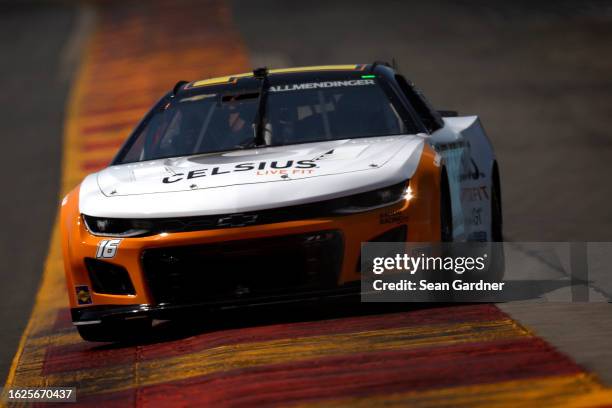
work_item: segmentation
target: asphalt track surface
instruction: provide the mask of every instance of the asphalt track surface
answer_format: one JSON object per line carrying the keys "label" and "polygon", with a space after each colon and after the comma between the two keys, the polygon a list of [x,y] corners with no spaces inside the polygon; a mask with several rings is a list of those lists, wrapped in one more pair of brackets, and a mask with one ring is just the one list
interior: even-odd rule
{"label": "asphalt track surface", "polygon": [[[77,23],[76,10],[36,5],[2,12],[2,51],[16,58],[2,59],[2,87],[14,86],[2,117],[7,132],[1,143],[11,154],[2,164],[13,199],[0,203],[8,216],[1,237],[3,256],[2,314],[6,325],[2,346],[4,367],[17,346],[16,334],[23,330],[43,267],[58,192],[62,128],[68,124],[62,162],[66,169],[60,191],[67,191],[85,173],[104,165],[131,125],[157,96],[179,79],[190,79],[243,70],[264,63],[273,66],[358,62],[396,58],[404,72],[420,86],[437,106],[480,114],[494,143],[501,163],[506,234],[512,240],[609,240],[611,184],[603,182],[611,169],[612,145],[607,127],[611,111],[611,11],[602,3],[511,4],[445,3],[427,4],[351,2],[213,2],[140,7],[110,3],[99,7],[94,40],[84,47],[78,77],[72,76],[73,104],[63,122],[67,89],[66,72],[74,71],[60,56]],[[272,311],[225,319],[200,327],[161,326],[156,337],[137,347],[95,347],[79,341],[69,324],[61,295],[61,265],[48,261],[39,303],[43,306],[35,310],[22,357],[13,376],[14,384],[35,384],[40,381],[76,383],[93,402],[192,402],[208,395],[211,403],[232,401],[227,389],[255,395],[235,403],[277,402],[287,397],[304,402],[364,403],[450,403],[505,405],[522,395],[525,403],[593,405],[611,399],[589,372],[608,378],[610,374],[601,363],[611,351],[600,343],[611,314],[608,305],[550,305],[511,310],[521,321],[534,322],[536,333],[525,329],[492,305],[428,308],[382,314],[375,310],[330,312],[320,305],[280,317]],[[558,327],[583,327],[587,334],[567,340]],[[424,367],[414,378],[405,370],[417,361]],[[264,392],[278,386],[296,390],[296,394]],[[28,134],[36,144],[6,136]],[[575,351],[589,346],[593,351],[588,356]],[[49,260],[58,259],[52,240]],[[37,109],[39,121],[28,120],[28,115]],[[389,363],[382,371],[376,361]],[[361,370],[365,376],[348,375]]]}

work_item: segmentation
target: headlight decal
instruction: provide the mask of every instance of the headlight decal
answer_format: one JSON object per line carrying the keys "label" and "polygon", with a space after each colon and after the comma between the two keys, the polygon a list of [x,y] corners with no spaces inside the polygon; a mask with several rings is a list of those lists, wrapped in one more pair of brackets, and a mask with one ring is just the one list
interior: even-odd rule
{"label": "headlight decal", "polygon": [[342,214],[348,214],[367,211],[394,204],[403,200],[408,200],[412,198],[412,192],[410,188],[408,180],[391,186],[372,191],[351,196],[345,198],[344,203],[336,208],[335,213]]}
{"label": "headlight decal", "polygon": [[151,230],[152,224],[142,220],[119,219],[115,218],[106,218],[83,215],[83,219],[87,228],[93,235],[113,237],[134,237],[148,234]]}

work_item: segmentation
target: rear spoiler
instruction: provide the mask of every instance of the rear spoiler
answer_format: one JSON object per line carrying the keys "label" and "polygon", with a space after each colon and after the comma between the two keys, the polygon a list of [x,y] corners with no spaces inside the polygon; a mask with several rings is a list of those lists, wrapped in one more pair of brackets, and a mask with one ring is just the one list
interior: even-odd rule
{"label": "rear spoiler", "polygon": [[437,112],[443,117],[456,117],[458,116],[458,112],[457,111],[447,110],[438,110]]}

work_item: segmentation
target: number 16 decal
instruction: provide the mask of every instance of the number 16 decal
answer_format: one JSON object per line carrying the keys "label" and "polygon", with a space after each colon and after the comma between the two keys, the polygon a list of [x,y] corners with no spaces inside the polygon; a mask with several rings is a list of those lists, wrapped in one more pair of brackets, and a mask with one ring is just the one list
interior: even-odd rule
{"label": "number 16 decal", "polygon": [[103,240],[98,243],[97,247],[96,258],[114,258],[118,249],[121,239],[113,239],[109,240]]}

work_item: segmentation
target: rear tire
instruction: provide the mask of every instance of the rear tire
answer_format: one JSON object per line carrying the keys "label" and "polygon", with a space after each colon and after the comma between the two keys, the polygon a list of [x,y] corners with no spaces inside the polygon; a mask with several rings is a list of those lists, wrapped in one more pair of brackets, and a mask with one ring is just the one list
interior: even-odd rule
{"label": "rear tire", "polygon": [[[441,257],[444,258],[448,256],[452,256],[451,243],[453,240],[453,225],[452,208],[449,183],[447,174],[445,168],[442,171],[440,186],[440,243],[439,248]],[[432,271],[431,281],[449,283],[455,278],[454,274],[443,269]],[[435,302],[452,302],[455,294],[451,291],[442,291],[429,294],[429,300]]]}
{"label": "rear tire", "polygon": [[495,163],[493,170],[491,193],[491,237],[490,241],[493,242],[491,254],[492,258],[489,265],[488,278],[494,281],[502,281],[505,271],[505,256],[503,244],[503,227],[502,208],[500,182],[499,173]]}
{"label": "rear tire", "polygon": [[440,202],[440,225],[441,229],[440,242],[453,242],[453,230],[452,209],[449,183],[447,175],[445,170],[443,169],[441,181]]}
{"label": "rear tire", "polygon": [[152,325],[152,321],[146,317],[141,319],[109,321],[90,325],[80,325],[76,327],[82,339],[86,341],[97,342],[122,342],[137,341],[147,337],[151,331]]}
{"label": "rear tire", "polygon": [[491,242],[503,242],[503,227],[502,206],[501,197],[500,180],[496,164],[493,171],[491,194]]}

